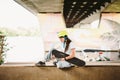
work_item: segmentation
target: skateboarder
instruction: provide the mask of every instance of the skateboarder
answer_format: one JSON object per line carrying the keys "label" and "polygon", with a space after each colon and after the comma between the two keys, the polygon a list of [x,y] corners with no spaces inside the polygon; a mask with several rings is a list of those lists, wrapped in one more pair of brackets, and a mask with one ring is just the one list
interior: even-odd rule
{"label": "skateboarder", "polygon": [[53,57],[54,59],[55,57],[52,53],[53,50],[57,50],[63,52],[67,54],[69,54],[69,56],[61,58],[58,59],[58,58],[55,59],[57,59],[56,65],[58,69],[59,68],[63,68],[70,67],[73,65],[65,60],[67,60],[72,58],[75,57],[75,51],[76,53],[75,48],[75,47],[73,43],[68,37],[67,33],[65,30],[60,32],[59,31],[58,36],[60,40],[60,44],[59,42],[56,46],[55,44],[54,47],[50,50],[48,54],[46,54],[45,59],[45,61],[40,61],[36,64],[40,64],[41,65],[46,63],[44,62],[51,60]]}

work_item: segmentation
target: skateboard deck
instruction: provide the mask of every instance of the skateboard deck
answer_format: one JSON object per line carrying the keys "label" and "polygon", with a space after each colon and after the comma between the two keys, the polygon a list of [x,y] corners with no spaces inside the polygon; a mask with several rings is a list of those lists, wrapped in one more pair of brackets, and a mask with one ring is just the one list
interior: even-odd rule
{"label": "skateboard deck", "polygon": [[[85,61],[82,60],[78,58],[74,57],[74,58],[66,60],[68,62],[78,66],[85,66]],[[57,58],[63,58],[69,56],[68,54],[64,53],[54,49],[53,51],[52,49],[52,54]]]}

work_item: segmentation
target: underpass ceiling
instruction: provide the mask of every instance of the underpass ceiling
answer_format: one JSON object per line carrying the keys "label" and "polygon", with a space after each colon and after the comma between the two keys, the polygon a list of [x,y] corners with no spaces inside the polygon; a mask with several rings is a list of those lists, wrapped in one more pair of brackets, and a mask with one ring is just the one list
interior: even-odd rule
{"label": "underpass ceiling", "polygon": [[58,13],[62,12],[63,8],[63,6],[64,0],[13,0],[15,1],[24,7],[29,10],[33,13]]}
{"label": "underpass ceiling", "polygon": [[66,27],[69,28],[73,27],[74,25],[80,22],[89,17],[90,17],[96,13],[105,12],[120,12],[120,0],[14,0],[18,3],[30,11],[35,14],[38,13],[62,13],[66,24]]}

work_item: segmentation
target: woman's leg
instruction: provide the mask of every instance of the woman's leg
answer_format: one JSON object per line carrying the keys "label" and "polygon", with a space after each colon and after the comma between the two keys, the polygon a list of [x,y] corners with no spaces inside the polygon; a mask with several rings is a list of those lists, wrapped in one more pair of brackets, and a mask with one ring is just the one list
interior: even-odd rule
{"label": "woman's leg", "polygon": [[54,49],[51,49],[45,56],[45,61],[50,61],[52,57],[52,50]]}
{"label": "woman's leg", "polygon": [[45,65],[45,61],[46,62],[51,60],[52,53],[52,49],[45,55],[44,60],[40,61],[35,65],[39,65],[37,66],[41,65]]}

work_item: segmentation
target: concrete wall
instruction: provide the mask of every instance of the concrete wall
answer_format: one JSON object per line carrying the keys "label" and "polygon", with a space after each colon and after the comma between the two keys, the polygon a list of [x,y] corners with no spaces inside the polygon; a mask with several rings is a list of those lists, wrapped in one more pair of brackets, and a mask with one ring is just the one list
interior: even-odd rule
{"label": "concrete wall", "polygon": [[93,67],[95,66],[89,67],[90,66],[82,67],[74,67],[67,69],[59,69],[55,67],[36,67],[32,66],[30,67],[18,66],[19,67],[10,66],[12,67],[8,66],[1,66],[0,69],[0,80],[120,80],[120,66],[99,66]]}

